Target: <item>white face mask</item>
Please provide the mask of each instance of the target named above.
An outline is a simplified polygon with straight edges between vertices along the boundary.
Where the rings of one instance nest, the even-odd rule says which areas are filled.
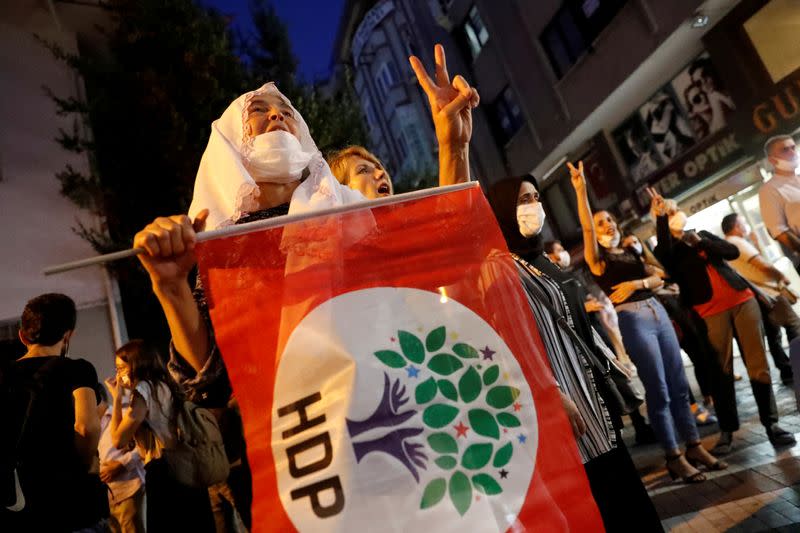
[[[641,243],[639,242],[635,242],[630,245],[631,250],[637,255],[642,255],[643,253],[643,248]]]
[[[605,234],[600,235],[597,239],[600,245],[606,248],[616,248],[619,244],[622,235],[615,231],[613,235]]]
[[[744,223],[743,226],[743,233],[745,237],[749,236],[751,234],[752,230],[752,229],[750,225],[746,223]]]
[[[131,385],[130,376],[127,374],[120,376],[120,381],[122,386],[126,388],[131,388]]]
[[[288,132],[280,130],[270,132],[260,134],[253,139],[253,148],[244,161],[246,167],[256,182],[279,183],[285,184],[299,180],[314,154],[304,152],[299,140],[295,136]]]
[[[532,237],[538,235],[542,230],[545,218],[545,213],[540,202],[529,204],[517,205],[517,220],[521,234],[526,237]]]
[[[669,228],[673,231],[678,232],[682,232],[686,225],[688,216],[682,211],[678,211],[669,217]]]
[[[772,163],[776,170],[779,170],[785,172],[792,173],[796,172],[797,167],[799,162],[797,157],[789,160],[778,158],[773,159]]]
[[[557,265],[562,268],[568,268],[571,263],[571,257],[566,250],[562,250],[557,254],[558,258]]]

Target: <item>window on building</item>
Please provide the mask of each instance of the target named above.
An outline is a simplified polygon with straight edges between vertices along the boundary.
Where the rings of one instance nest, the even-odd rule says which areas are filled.
[[[593,42],[604,28],[609,24],[625,3],[625,0],[567,0],[558,10],[552,20],[548,23],[540,36],[540,41],[558,78],[562,78],[575,63],[586,53],[590,50]]]
[[[420,158],[425,157],[425,154],[430,150],[426,150],[425,144],[421,135],[420,129],[411,125],[407,125],[403,127],[403,134],[415,156],[415,157]]]
[[[498,96],[492,104],[495,126],[499,140],[503,143],[507,142],[520,128],[524,122],[524,119],[516,98],[511,88],[507,86]]]
[[[399,84],[400,77],[399,76],[396,67],[392,61],[389,61],[384,63],[379,67],[376,78],[376,85],[381,99],[385,101],[391,89]]]
[[[401,131],[396,137],[400,157],[404,160],[408,157],[408,144],[405,138],[405,136]]]
[[[489,34],[476,6],[473,5],[469,11],[468,15],[463,27],[464,36],[473,60],[477,57],[489,38]]]
[[[374,109],[369,101],[364,101],[364,110],[367,122],[368,127],[370,130],[374,129],[377,125],[377,118],[375,115]]]

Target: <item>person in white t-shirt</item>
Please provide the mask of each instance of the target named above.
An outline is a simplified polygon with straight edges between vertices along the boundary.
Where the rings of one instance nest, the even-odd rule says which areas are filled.
[[[109,526],[112,533],[140,533],[145,531],[144,522],[144,490],[145,474],[144,465],[136,448],[129,447],[121,450],[113,446],[110,425],[112,414],[112,407],[108,404],[105,389],[102,385],[98,385],[98,390],[103,400],[98,407],[101,420],[101,434],[98,446],[100,465],[100,478],[108,488],[108,495],[110,515]],[[126,392],[121,400],[123,409],[130,407],[130,394]]]
[[[793,380],[792,368],[781,343],[781,328],[785,328],[789,342],[800,335],[800,318],[794,311],[791,304],[782,293],[783,288],[789,284],[789,280],[776,268],[764,259],[756,244],[749,239],[753,235],[749,226],[741,215],[733,213],[724,217],[722,221],[722,229],[727,241],[735,245],[741,253],[737,259],[728,263],[743,277],[753,284],[764,296],[759,299],[763,308],[764,326],[769,346],[775,365],[780,371],[782,380],[786,385]]]
[[[790,135],[778,135],[767,140],[764,147],[764,152],[773,169],[773,177],[759,189],[759,204],[762,218],[771,236],[780,243],[785,253],[793,262],[796,269],[800,269],[800,179],[797,175],[797,170],[800,165],[800,158],[794,138]]]

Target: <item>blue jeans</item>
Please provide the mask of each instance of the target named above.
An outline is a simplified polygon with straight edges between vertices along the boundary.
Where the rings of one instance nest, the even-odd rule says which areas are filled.
[[[622,304],[617,307],[620,328],[625,348],[636,367],[645,389],[648,415],[654,431],[665,451],[670,452],[678,448],[678,439],[676,432],[685,443],[698,442],[699,436],[689,402],[689,387],[681,357],[679,343],[671,322],[663,306],[653,297],[643,301]]]

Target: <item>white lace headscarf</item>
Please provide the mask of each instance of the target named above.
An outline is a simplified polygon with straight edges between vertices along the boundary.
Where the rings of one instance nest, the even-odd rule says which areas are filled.
[[[254,138],[245,127],[247,119],[247,108],[253,98],[266,94],[276,95],[291,106],[287,98],[270,82],[255,90],[238,97],[212,125],[211,134],[197,173],[189,217],[194,218],[204,207],[210,210],[206,228],[211,229],[232,224],[243,215],[258,209],[259,187],[246,168],[245,162],[252,151]],[[292,106],[303,151],[312,154],[308,167],[309,175],[296,189],[291,199],[289,213],[294,214],[358,202],[365,199],[362,194],[338,183],[312,138],[307,125],[300,114]]]

